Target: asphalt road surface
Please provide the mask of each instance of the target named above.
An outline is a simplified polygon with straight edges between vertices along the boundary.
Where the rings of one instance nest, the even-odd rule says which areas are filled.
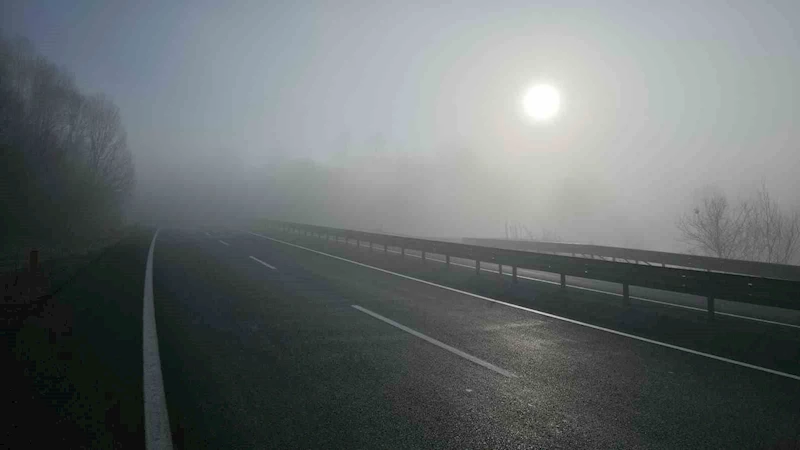
[[[162,230],[154,246],[153,291],[165,395],[175,448],[798,448],[800,437],[800,382],[798,369],[800,334],[797,329],[728,319],[712,325],[694,311],[660,312],[654,305],[625,314],[593,292],[560,293],[554,286],[501,287],[489,277],[476,277],[469,269],[424,268],[420,261],[324,242],[274,235],[279,241],[243,233],[211,233]],[[599,326],[620,329],[674,344],[743,361],[783,373],[771,373],[583,325],[337,259],[300,246],[418,277],[496,298],[513,297],[524,289],[531,307],[580,320],[596,315]]]

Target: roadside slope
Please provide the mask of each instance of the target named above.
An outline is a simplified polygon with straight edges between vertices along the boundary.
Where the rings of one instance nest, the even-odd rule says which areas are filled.
[[[105,249],[75,274],[49,302],[51,310],[58,310],[56,318],[29,318],[21,330],[4,334],[6,352],[3,356],[7,362],[5,373],[13,394],[9,400],[13,421],[6,424],[5,440],[14,447],[54,444],[69,448],[143,448],[141,336],[142,328],[142,285],[149,240],[152,236],[151,231],[139,230],[116,244]],[[66,324],[72,331],[60,336],[51,334],[52,326]]]

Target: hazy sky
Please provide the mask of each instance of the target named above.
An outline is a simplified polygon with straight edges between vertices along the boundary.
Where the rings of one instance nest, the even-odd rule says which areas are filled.
[[[29,37],[43,54],[72,71],[83,90],[107,92],[120,105],[132,148],[143,170],[152,161],[212,156],[256,165],[276,151],[324,159],[345,145],[363,148],[381,136],[386,150],[427,157],[454,147],[479,152],[493,170],[505,172],[519,190],[533,190],[577,179],[597,195],[659,220],[658,213],[682,203],[689,190],[711,182],[733,190],[765,177],[781,201],[800,203],[800,134],[800,26],[800,2],[722,1],[480,1],[434,2],[300,1],[296,2],[238,1],[4,1],[3,29]],[[520,101],[525,88],[537,80],[549,81],[562,92],[562,114],[546,126],[536,125],[521,116]]]

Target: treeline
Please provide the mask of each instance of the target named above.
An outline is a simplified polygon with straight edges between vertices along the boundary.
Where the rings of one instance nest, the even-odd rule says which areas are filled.
[[[70,75],[39,54],[26,39],[0,36],[0,216],[0,246],[19,240],[54,240],[86,236],[118,226],[122,216],[122,208],[134,188],[134,167],[117,107],[104,95],[90,95],[80,92]]]
[[[466,152],[416,158],[375,154],[343,164],[317,162],[310,160],[287,160],[272,165],[260,174],[250,186],[250,201],[256,211],[284,220],[411,235],[448,237],[477,234],[480,229],[489,230],[496,226],[496,219],[504,211],[500,201],[504,193],[500,184],[489,180],[496,178],[486,170],[479,158]]]
[[[231,162],[230,154],[221,151],[187,161],[147,161],[153,169],[142,168],[134,213],[143,222],[179,226],[223,224],[268,217],[285,220],[426,236],[456,236],[482,234],[476,230],[494,228],[501,210],[497,200],[503,196],[501,184],[487,180],[492,177],[480,159],[464,151],[413,157],[402,154],[371,152],[350,156],[347,160],[318,160],[291,157],[271,159],[268,164],[258,166]]]
[[[788,210],[780,206],[770,195],[765,182],[759,188],[751,197],[732,203],[724,193],[718,190],[713,190],[703,195],[694,208],[679,217],[677,224],[683,239],[697,253],[715,257],[785,264],[795,263],[800,253],[800,210]]]

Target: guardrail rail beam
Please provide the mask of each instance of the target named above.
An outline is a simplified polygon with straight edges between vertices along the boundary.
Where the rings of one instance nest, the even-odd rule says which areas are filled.
[[[560,275],[561,287],[566,288],[566,277],[570,276],[621,284],[623,293],[622,298],[625,305],[630,304],[630,285],[693,295],[707,298],[709,318],[714,318],[715,299],[765,306],[800,310],[800,268],[795,266],[704,257],[689,255],[585,245],[538,242],[513,242],[491,239],[465,239],[468,243],[434,240],[268,220],[266,224],[269,229],[284,230],[299,236],[314,234],[318,236],[332,236],[335,241],[349,244],[352,238],[359,248],[361,241],[367,241],[372,252],[375,242],[383,246],[386,254],[390,245],[400,248],[401,257],[405,258],[406,249],[421,251],[423,262],[428,260],[428,253],[445,255],[445,262],[449,268],[451,257],[475,261],[476,276],[481,274],[481,260],[498,264],[498,273],[505,275],[503,265],[512,265],[512,281],[518,282],[518,268]],[[570,252],[584,256],[569,257]]]

